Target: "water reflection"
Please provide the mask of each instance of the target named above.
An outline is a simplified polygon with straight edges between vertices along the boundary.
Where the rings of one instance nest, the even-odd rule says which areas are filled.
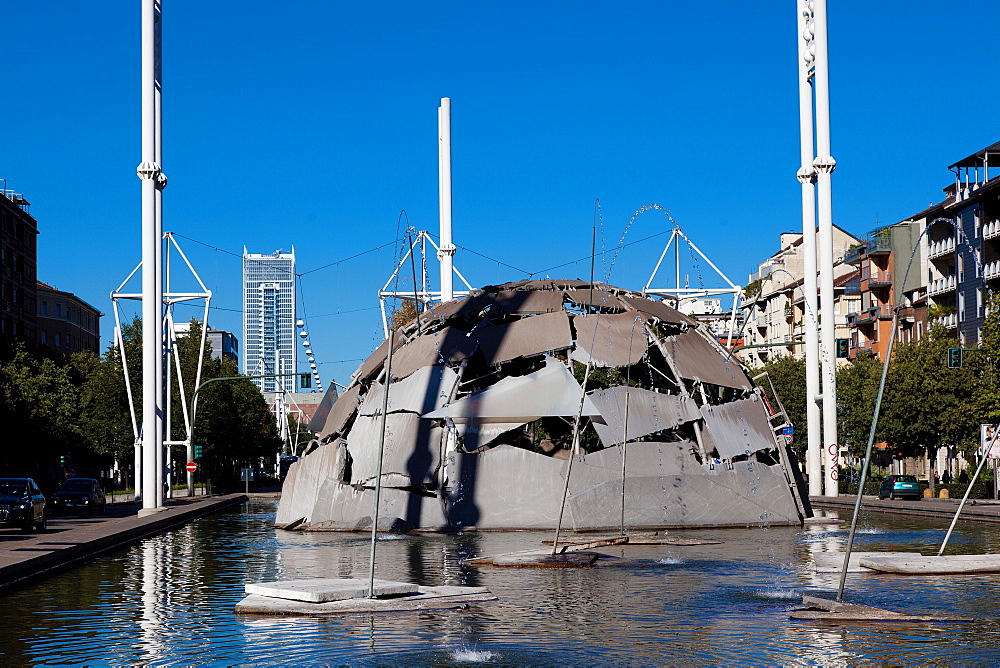
[[[302,534],[272,530],[274,504],[255,503],[238,512],[208,518],[0,598],[0,659],[3,664],[103,664],[284,663],[420,664],[489,663],[533,665],[560,663],[895,663],[990,663],[1000,650],[994,600],[1000,576],[984,575],[950,578],[890,577],[859,573],[848,576],[848,598],[897,610],[935,610],[983,616],[987,621],[978,624],[844,627],[788,620],[804,591],[833,591],[839,575],[815,572],[811,566],[813,554],[843,549],[847,527],[831,522],[798,529],[781,527],[690,531],[683,536],[722,540],[722,545],[616,547],[603,552],[635,561],[615,568],[548,570],[470,568],[459,565],[462,557],[537,547],[548,534],[525,533],[408,536],[379,541],[377,577],[425,583],[487,586],[502,600],[461,610],[321,618],[239,617],[232,612],[246,582],[305,577],[367,577],[369,547],[365,537],[349,534]],[[932,522],[872,516],[864,519],[859,550],[933,549],[946,528]],[[981,525],[965,524],[959,537],[968,551],[1000,552],[1000,536]]]

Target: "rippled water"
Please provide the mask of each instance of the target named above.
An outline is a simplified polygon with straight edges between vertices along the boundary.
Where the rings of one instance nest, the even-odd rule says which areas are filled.
[[[501,601],[450,611],[307,618],[242,617],[233,612],[247,582],[304,577],[366,577],[369,545],[362,535],[285,533],[271,528],[275,504],[253,501],[241,510],[208,518],[0,598],[0,664],[503,664],[507,665],[692,663],[699,664],[995,664],[1000,662],[1000,636],[995,601],[1000,575],[933,578],[849,574],[846,600],[904,611],[943,611],[981,616],[984,620],[973,624],[843,625],[790,621],[804,591],[829,592],[837,586],[837,573],[815,573],[810,566],[812,553],[842,549],[847,529],[833,525],[686,531],[682,536],[722,540],[720,545],[623,547],[601,550],[630,560],[620,566],[594,569],[521,569],[469,568],[457,564],[462,557],[538,547],[549,534],[527,533],[403,537],[379,541],[377,577],[423,583],[488,586]],[[857,550],[933,550],[941,541],[946,525],[872,515],[857,538]],[[951,542],[955,552],[1000,551],[1000,532],[987,524],[963,524]]]

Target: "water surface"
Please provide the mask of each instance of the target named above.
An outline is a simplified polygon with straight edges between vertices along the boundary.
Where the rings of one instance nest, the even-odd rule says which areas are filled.
[[[394,664],[642,664],[665,663],[726,664],[995,664],[1000,662],[1000,638],[995,601],[1000,576],[921,577],[849,574],[845,600],[910,612],[943,611],[983,617],[977,624],[829,624],[789,620],[804,592],[826,593],[835,590],[839,575],[812,571],[812,553],[843,549],[847,527],[830,524],[796,528],[762,526],[677,532],[681,536],[724,541],[720,545],[616,547],[601,551],[630,560],[625,566],[593,569],[503,569],[460,566],[461,557],[536,548],[552,535],[529,532],[389,537],[378,542],[377,577],[429,584],[487,586],[501,600],[460,610],[314,618],[248,617],[233,613],[245,583],[303,577],[367,577],[369,543],[362,535],[330,533],[303,534],[273,530],[274,502],[250,502],[239,510],[204,519],[30,586],[0,596],[0,661],[4,664]],[[947,527],[941,522],[872,515],[864,517],[855,549],[935,553]],[[1000,552],[1000,531],[986,524],[962,523],[950,543],[953,552]]]

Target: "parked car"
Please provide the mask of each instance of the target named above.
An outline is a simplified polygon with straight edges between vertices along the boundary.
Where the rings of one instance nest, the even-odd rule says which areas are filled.
[[[53,496],[52,501],[53,514],[71,511],[81,511],[90,514],[97,512],[104,514],[106,509],[106,496],[99,482],[91,478],[78,478],[74,477],[65,480]]]
[[[46,510],[46,500],[38,486],[32,478],[0,478],[0,524],[8,526],[16,526],[27,532],[31,532],[37,527],[40,531],[44,531],[47,525]]]
[[[879,499],[884,499],[909,498],[917,500],[923,497],[917,479],[914,475],[890,475],[880,486],[878,495]]]

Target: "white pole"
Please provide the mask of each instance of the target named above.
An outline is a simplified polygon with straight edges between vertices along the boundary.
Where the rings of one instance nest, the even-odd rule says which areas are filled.
[[[823,411],[823,428],[825,497],[838,497],[837,404],[835,354],[836,325],[834,307],[832,205],[832,174],[836,164],[831,152],[826,0],[814,0],[815,43],[816,51],[814,82],[815,87],[816,137],[817,156],[814,162],[817,174],[818,217],[819,223],[818,246],[818,262],[820,270],[821,330]]]
[[[804,327],[806,378],[806,407],[807,435],[806,462],[810,496],[822,496],[823,484],[822,462],[823,454],[819,401],[820,383],[817,308],[817,267],[815,205],[814,135],[811,85],[809,80],[814,58],[808,49],[811,40],[810,23],[811,14],[807,8],[807,1],[799,0],[797,4],[798,12],[800,138],[801,164],[797,176],[801,184],[804,267],[803,295],[804,299]]]
[[[456,249],[452,241],[452,195],[451,172],[451,125],[450,98],[441,98],[441,105],[438,111],[439,139],[439,200],[441,245],[438,253],[441,275],[441,301],[445,302],[453,300],[453,258]]]
[[[162,101],[162,3],[158,1],[154,3],[154,79],[153,83],[154,99],[154,162],[161,167],[154,181],[156,186],[154,193],[155,206],[156,270],[156,297],[159,305],[158,310],[162,319],[163,287],[163,254],[162,191],[166,184],[166,178],[162,170],[162,125],[161,121]],[[166,432],[163,409],[157,413],[161,438],[157,452],[156,483],[159,493],[156,498],[158,508],[164,505],[164,486],[163,481],[169,458],[165,452],[163,444]],[[156,371],[157,385],[160,389],[160,405],[165,407],[166,400],[164,377],[164,363],[166,352],[166,341],[162,339],[161,350]]]
[[[142,160],[137,170],[142,186],[142,288],[143,396],[142,512],[156,510],[162,492],[157,487],[157,453],[162,447],[161,396],[162,353],[161,322],[162,286],[159,280],[159,268],[156,263],[159,241],[156,228],[155,191],[159,167],[155,161],[154,55],[155,47],[155,15],[154,0],[145,0],[142,4],[141,32],[142,92]]]

